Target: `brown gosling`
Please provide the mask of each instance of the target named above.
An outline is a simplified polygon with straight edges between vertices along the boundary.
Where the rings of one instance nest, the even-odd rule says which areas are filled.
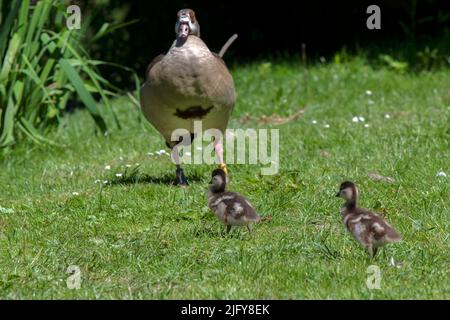
[[[345,181],[340,186],[339,191],[336,195],[337,197],[341,197],[346,200],[340,211],[345,225],[349,232],[351,232],[354,237],[368,252],[371,259],[376,255],[378,248],[386,244],[400,242],[402,238],[385,219],[377,214],[366,209],[356,207],[359,194],[357,187],[353,182]]]
[[[226,191],[227,181],[227,176],[222,169],[215,169],[212,173],[212,177],[211,184],[208,191],[207,198],[209,207],[217,217],[227,228],[227,232],[230,232],[232,226],[246,226],[250,234],[251,232],[250,224],[252,223],[261,221],[261,218],[251,204],[246,198],[235,192]]]

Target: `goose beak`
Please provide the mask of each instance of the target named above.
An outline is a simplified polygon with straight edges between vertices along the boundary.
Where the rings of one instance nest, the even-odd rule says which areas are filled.
[[[184,39],[187,38],[190,32],[189,22],[180,21],[177,33],[178,38]]]
[[[335,196],[338,197],[340,196],[340,192],[337,192]]]

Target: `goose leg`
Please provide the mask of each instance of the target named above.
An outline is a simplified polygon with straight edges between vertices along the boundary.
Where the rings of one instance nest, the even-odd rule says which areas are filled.
[[[184,174],[184,172],[180,165],[179,152],[177,146],[174,146],[172,150],[172,157],[176,165],[176,178],[174,182],[175,185],[183,186],[187,186],[188,184],[188,182]]]
[[[215,153],[219,163],[219,168],[223,170],[226,173],[224,174],[228,174],[227,167],[223,159],[223,145],[221,139],[215,139],[214,142]]]
[[[231,229],[232,226],[231,225],[227,225],[227,233],[229,233]]]

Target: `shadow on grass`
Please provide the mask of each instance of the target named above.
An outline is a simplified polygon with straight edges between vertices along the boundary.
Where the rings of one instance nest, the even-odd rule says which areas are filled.
[[[170,185],[174,185],[175,179],[175,172],[172,174],[165,174],[161,176],[153,176],[139,173],[138,171],[134,171],[129,174],[111,180],[110,183],[112,185],[121,185],[144,184],[151,184]],[[203,177],[196,174],[187,175],[187,179],[189,183],[197,183],[202,181]]]
[[[253,234],[249,234],[245,228],[239,227],[233,227],[229,233],[226,232],[226,227],[221,225],[219,226],[215,223],[206,223],[196,226],[192,232],[192,236],[199,238],[216,238],[226,240],[239,240],[243,241],[252,239]]]

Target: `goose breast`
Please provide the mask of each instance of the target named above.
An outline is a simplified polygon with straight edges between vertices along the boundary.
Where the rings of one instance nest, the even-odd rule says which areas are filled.
[[[175,42],[166,55],[158,58],[156,62],[151,64],[147,73],[147,80],[141,89],[141,105],[145,116],[160,132],[169,144],[172,132],[176,129],[182,128],[192,132],[194,120],[202,120],[202,130],[216,128],[222,131],[226,129],[229,117],[235,103],[235,91],[233,79],[225,64],[221,58],[211,52],[203,41],[195,36],[190,36],[182,46],[177,46]]]

